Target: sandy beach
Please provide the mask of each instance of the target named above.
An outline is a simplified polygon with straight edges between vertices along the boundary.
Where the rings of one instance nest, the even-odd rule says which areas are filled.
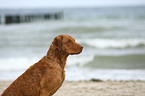
[[[65,81],[62,86],[56,93],[54,96],[145,96],[145,81],[106,81],[100,82],[84,81],[75,81],[69,82],[71,81]],[[0,94],[2,93],[5,88],[9,86],[9,84],[13,81],[0,81]]]

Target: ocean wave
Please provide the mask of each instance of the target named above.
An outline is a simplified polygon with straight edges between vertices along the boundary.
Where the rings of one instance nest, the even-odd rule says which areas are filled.
[[[26,70],[28,67],[29,69],[29,65],[30,66],[38,61],[38,58],[34,58],[30,59],[31,58],[18,57],[20,58],[8,58],[0,59],[0,64],[1,68],[0,66],[0,71],[11,71]]]
[[[20,71],[25,70],[31,66],[32,65],[39,61],[39,58],[34,57],[36,58],[21,57],[14,57],[16,58],[12,57],[14,58],[4,58],[2,59],[1,57],[0,62],[0,67],[1,65],[0,69],[0,73],[2,71]],[[94,56],[69,56],[67,62],[67,67],[78,66],[84,66],[85,64],[90,62],[94,60]]]
[[[94,56],[71,56],[69,57],[68,58],[67,63],[67,67],[77,66],[81,67],[90,62],[94,60]]]
[[[83,65],[83,67],[97,68],[108,69],[145,69],[145,61],[144,57],[145,59],[145,54],[129,54],[131,55],[127,55],[113,56],[100,56],[96,55],[93,60]]]
[[[84,54],[77,56],[70,56],[67,61],[66,68],[66,80],[89,80],[92,78],[98,78],[104,80],[110,79],[111,80],[143,80],[141,79],[145,80],[144,75],[145,77],[145,74],[143,73],[145,70],[145,63],[144,65],[145,59],[145,55],[131,55],[113,56],[109,56],[91,55],[82,55]],[[38,58],[27,58],[23,57],[15,58],[14,57],[12,58],[0,59],[0,80],[8,80],[15,79],[19,76],[28,68],[33,64],[34,64],[40,59]],[[127,71],[127,75],[126,73]],[[135,76],[137,77],[134,77]]]
[[[66,80],[72,81],[85,80],[89,80],[93,78],[97,78],[103,80],[145,80],[145,70],[137,69],[125,70],[127,69],[92,69],[80,68],[72,67],[74,68],[67,69],[66,72]]]
[[[116,55],[99,55],[95,54],[97,55],[90,55],[76,56],[72,56],[69,58],[68,59],[67,64],[67,68],[73,67],[77,67],[92,68],[94,69],[99,68],[108,69],[106,68],[113,69],[145,69],[145,63],[144,65],[145,60],[144,57],[145,59],[145,54],[132,54]]]
[[[145,63],[144,65],[145,59],[145,54],[141,54],[119,55],[100,55],[96,54],[92,55],[91,54],[89,55],[84,55],[74,56],[70,56],[68,57],[66,66],[67,68],[76,67],[93,68],[102,68],[104,69],[108,68],[115,69],[145,69]],[[0,72],[10,71],[8,72],[15,71],[23,71],[30,67],[32,65],[39,61],[39,58],[27,58],[21,57],[17,58],[18,57],[14,58],[10,58],[0,59]]]
[[[97,48],[101,49],[110,48],[121,48],[136,47],[145,46],[145,39],[106,39],[99,38],[95,39],[87,39],[81,40],[83,39],[79,40],[78,41],[78,42],[88,46]]]
[[[0,69],[0,73],[2,71],[20,71],[25,70],[31,66],[32,65],[39,61],[39,59],[37,58],[19,57],[14,57],[16,58],[12,57],[14,58],[8,58],[0,59],[0,67],[1,65]],[[77,66],[81,66],[85,65],[85,64],[90,62],[93,61],[94,57],[95,56],[69,56],[67,62],[67,67]]]

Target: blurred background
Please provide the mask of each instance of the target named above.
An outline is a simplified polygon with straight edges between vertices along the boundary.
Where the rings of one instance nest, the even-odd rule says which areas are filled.
[[[50,0],[0,0],[0,65],[0,80],[13,80],[23,73],[27,68],[41,59],[45,55],[48,50],[51,43],[54,37],[61,34],[65,34],[73,36],[76,40],[76,41],[84,46],[84,50],[80,55],[74,56],[69,56],[67,61],[66,72],[66,80],[74,81],[81,80],[90,80],[91,78],[95,78],[103,80],[145,80],[145,0],[84,0]],[[19,18],[26,18],[17,22],[13,22]],[[12,20],[10,16],[16,16]],[[56,13],[60,13],[57,18]],[[6,21],[6,15],[9,22]]]

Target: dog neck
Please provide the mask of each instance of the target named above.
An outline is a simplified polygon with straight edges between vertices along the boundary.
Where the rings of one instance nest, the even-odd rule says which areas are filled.
[[[59,63],[57,64],[61,64],[60,65],[64,70],[64,68],[66,64],[66,62],[68,55],[64,53],[63,52],[58,50],[52,46],[51,45],[47,53],[47,56],[54,58],[54,60],[55,60]]]

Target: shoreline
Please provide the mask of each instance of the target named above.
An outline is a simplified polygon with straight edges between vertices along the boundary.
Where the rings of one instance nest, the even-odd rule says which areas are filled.
[[[65,81],[58,91],[52,96],[145,96],[145,81],[141,81],[139,80],[135,81],[131,80],[125,81],[109,81],[111,80],[103,81],[96,81],[90,80],[92,81]],[[0,80],[0,95],[13,81],[11,80]]]

